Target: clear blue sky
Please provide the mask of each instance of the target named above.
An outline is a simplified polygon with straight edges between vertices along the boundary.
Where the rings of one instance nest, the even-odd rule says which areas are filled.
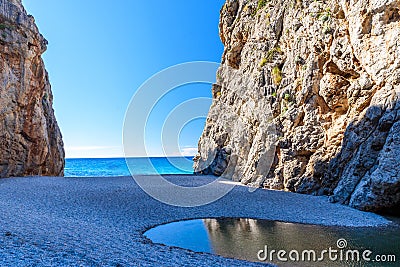
[[[122,156],[122,130],[125,111],[131,98],[139,86],[154,74],[169,66],[190,61],[209,61],[220,62],[223,49],[218,33],[219,11],[225,0],[202,1],[180,0],[168,1],[158,0],[154,1],[100,0],[95,1],[61,0],[22,0],[27,12],[34,16],[41,32],[49,42],[48,49],[44,56],[45,63],[50,76],[54,97],[54,107],[59,125],[63,134],[67,157],[115,157]],[[179,93],[162,104],[171,109],[185,99],[193,97],[210,97],[210,86],[184,86]],[[182,131],[179,142],[187,151],[196,146],[204,124],[204,119],[190,122]],[[160,147],[153,147],[153,155],[159,155]],[[161,120],[153,119],[154,127],[159,127]]]

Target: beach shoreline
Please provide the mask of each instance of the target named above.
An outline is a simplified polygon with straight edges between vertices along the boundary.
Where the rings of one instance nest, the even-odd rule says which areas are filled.
[[[204,218],[254,218],[296,223],[356,227],[368,227],[389,225],[390,221],[376,214],[363,212],[343,205],[329,203],[327,197],[321,197],[261,189],[251,192],[245,186],[237,186],[225,196],[213,203],[200,207],[186,208],[169,206],[153,199],[140,188],[131,177],[95,177],[91,178],[45,177],[30,177],[28,178],[9,178],[0,180],[0,198],[1,206],[0,225],[0,241],[1,265],[93,265],[130,266],[134,265],[147,266],[161,265],[176,266],[190,265],[227,266],[243,266],[243,261],[202,253],[197,253],[178,248],[174,248],[153,244],[143,236],[143,232],[152,227],[174,221]],[[182,185],[192,186],[201,185],[213,181],[216,177],[202,176],[182,175],[166,175],[167,180]],[[260,264],[246,262],[247,267]]]

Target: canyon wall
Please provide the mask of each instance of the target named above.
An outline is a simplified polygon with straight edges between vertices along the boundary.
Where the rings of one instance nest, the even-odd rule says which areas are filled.
[[[52,107],[53,98],[47,72],[41,56],[46,50],[47,42],[39,32],[33,17],[27,14],[20,0],[0,0],[0,129],[0,177],[37,175],[52,176],[62,176],[64,171],[64,153],[62,137]]]
[[[264,0],[258,1],[228,0],[221,9],[220,36],[225,48],[216,83],[212,88],[214,98],[199,145],[199,152],[195,159],[195,172],[226,177],[253,186],[317,195],[330,195],[330,200],[368,211],[393,211],[400,207],[400,0],[341,0],[325,1],[303,0]]]

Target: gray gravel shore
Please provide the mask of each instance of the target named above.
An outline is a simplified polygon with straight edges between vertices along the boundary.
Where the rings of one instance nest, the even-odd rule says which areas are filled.
[[[141,234],[147,229],[153,226],[183,219],[213,217],[245,217],[314,224],[352,226],[373,226],[389,224],[387,220],[375,214],[362,212],[345,206],[329,203],[326,197],[317,197],[276,191],[258,190],[250,193],[247,187],[237,186],[224,197],[209,205],[193,208],[184,208],[168,206],[153,199],[141,190],[131,177],[95,178],[67,178],[34,177],[30,178],[13,178],[0,180],[0,266],[7,266],[227,266],[266,266],[260,264],[252,263],[201,253],[197,253],[178,248],[173,248],[152,244]],[[167,179],[181,185],[193,186],[211,181],[213,177],[197,176],[168,176]]]

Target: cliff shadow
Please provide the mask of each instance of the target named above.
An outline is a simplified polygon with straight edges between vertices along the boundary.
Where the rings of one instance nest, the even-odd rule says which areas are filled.
[[[325,162],[318,159],[312,167],[324,170],[323,172],[317,172],[312,179],[318,195],[330,195],[330,201],[348,205],[362,210],[400,215],[400,109],[400,101],[397,100],[386,108],[382,106],[372,105],[366,111],[347,126],[340,150],[332,160]]]

